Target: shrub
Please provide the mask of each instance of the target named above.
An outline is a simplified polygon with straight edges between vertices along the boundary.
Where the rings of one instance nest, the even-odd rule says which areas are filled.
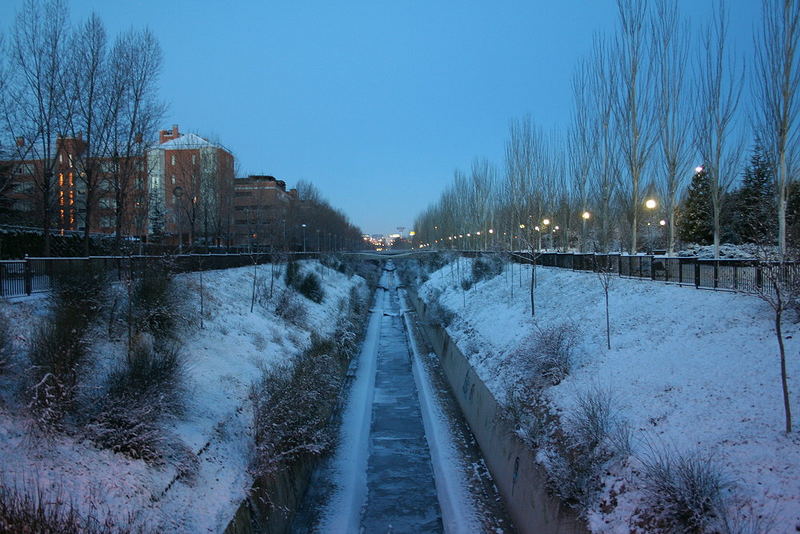
[[[91,514],[83,517],[74,504],[66,500],[62,488],[58,487],[53,491],[46,491],[37,478],[32,477],[30,481],[13,483],[0,479],[0,533],[72,534],[105,534],[139,532],[129,527],[118,527],[110,516],[100,519]]]
[[[289,289],[285,289],[279,293],[274,309],[275,314],[288,322],[297,326],[302,325],[305,321],[307,316],[307,312],[304,306],[293,291]]]
[[[160,462],[167,442],[160,424],[166,417],[180,413],[183,405],[184,358],[176,348],[154,347],[152,338],[145,333],[136,337],[124,364],[109,375],[105,393],[95,405],[95,409],[84,426],[89,438],[100,447],[153,463]]]
[[[568,375],[571,369],[574,350],[578,342],[579,331],[576,325],[570,322],[566,322],[539,330],[536,334],[532,357],[533,369],[536,374],[551,385],[556,385]]]
[[[435,289],[437,290],[432,291],[428,300],[426,308],[426,315],[428,320],[433,323],[441,325],[443,327],[449,326],[455,318],[455,313],[453,312],[441,303],[441,290]]]
[[[731,486],[721,470],[711,458],[697,453],[680,453],[663,448],[659,450],[651,448],[650,453],[641,459],[645,483],[644,490],[657,528],[665,532],[677,531],[700,534],[720,518],[724,509],[724,501],[723,492]]]
[[[0,376],[7,371],[10,365],[12,345],[12,340],[11,335],[5,315],[0,314]]]
[[[466,278],[461,281],[461,286],[463,290],[468,291],[473,285],[473,280],[469,278]]]
[[[27,391],[29,398],[29,406],[39,428],[52,430],[58,429],[64,416],[73,411],[80,375],[87,362],[87,346],[86,335],[90,324],[98,315],[104,306],[107,287],[106,276],[92,269],[87,269],[68,277],[61,275],[55,279],[52,300],[52,316],[48,322],[36,330],[32,338],[29,355],[31,364],[28,375]]]
[[[131,295],[134,326],[134,330],[140,332],[147,332],[159,339],[169,338],[173,336],[177,325],[177,318],[178,298],[174,287],[172,275],[167,266],[158,264],[143,272],[143,276],[134,282]]]
[[[298,357],[293,366],[278,368],[264,374],[261,380],[252,387],[250,397],[254,410],[254,424],[256,452],[252,468],[258,477],[272,473],[282,465],[287,465],[304,454],[319,454],[325,451],[332,442],[334,431],[327,423],[342,384],[341,374],[345,362],[334,353],[335,348],[333,342],[314,339],[311,348]]]
[[[628,438],[628,425],[617,418],[613,408],[613,397],[608,390],[593,388],[578,395],[577,402],[565,423],[564,429],[549,446],[547,451],[548,463],[548,487],[564,501],[585,510],[592,505],[601,488],[601,477],[603,465],[615,456],[628,456],[630,449]],[[617,444],[617,440],[627,443],[627,446]]]
[[[285,275],[285,283],[287,287],[296,287],[299,281],[299,266],[296,262],[292,261],[288,261],[286,266]]]
[[[494,254],[481,258],[475,258],[472,263],[472,278],[475,283],[486,279],[490,279],[502,273],[504,264],[503,259],[498,255]]]
[[[324,290],[322,289],[319,277],[314,273],[309,272],[303,277],[298,289],[299,293],[310,300],[316,303],[321,303],[324,298]]]

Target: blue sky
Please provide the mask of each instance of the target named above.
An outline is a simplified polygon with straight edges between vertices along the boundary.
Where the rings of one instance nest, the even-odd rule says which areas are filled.
[[[72,0],[70,4],[73,23],[96,11],[112,35],[130,27],[150,27],[159,38],[165,53],[160,93],[170,106],[162,127],[179,124],[181,129],[216,139],[236,153],[242,174],[269,173],[287,181],[290,187],[302,178],[315,183],[325,197],[367,233],[390,233],[400,226],[409,227],[417,213],[433,201],[450,181],[455,168],[467,168],[474,157],[486,157],[501,165],[508,120],[530,113],[543,127],[566,127],[570,105],[569,80],[576,60],[590,51],[593,32],[611,32],[617,19],[614,0],[489,1],[366,1],[362,2],[175,0]],[[759,16],[759,0],[731,0],[731,32],[741,53],[752,56],[752,26]],[[681,1],[681,7],[698,29],[711,12],[712,0]],[[0,28],[7,31],[21,0],[0,1]]]

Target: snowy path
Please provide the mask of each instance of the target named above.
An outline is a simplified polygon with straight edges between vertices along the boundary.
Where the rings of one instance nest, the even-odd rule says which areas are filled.
[[[380,282],[355,377],[343,416],[339,447],[332,458],[316,473],[305,505],[294,525],[294,532],[335,532],[348,533],[367,532],[436,532],[461,533],[481,531],[486,524],[486,505],[476,506],[468,473],[474,471],[475,458],[464,455],[451,432],[448,412],[439,405],[440,387],[433,384],[412,335],[410,340],[407,332],[413,332],[404,297],[397,289],[398,282],[390,263]]]

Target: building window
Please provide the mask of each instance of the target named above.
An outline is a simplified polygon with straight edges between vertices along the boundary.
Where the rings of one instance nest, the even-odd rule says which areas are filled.
[[[171,183],[174,185],[176,183],[176,179],[174,174],[172,175],[171,176]]]
[[[192,164],[193,166],[196,162],[196,155],[193,154],[192,157]]]
[[[176,158],[174,154],[172,155],[171,156],[171,165],[173,165],[173,167],[176,163]]]

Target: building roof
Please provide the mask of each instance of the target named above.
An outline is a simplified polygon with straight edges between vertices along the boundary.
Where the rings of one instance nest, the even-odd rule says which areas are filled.
[[[170,150],[193,149],[208,147],[217,148],[221,148],[221,147],[193,133],[187,133],[189,134],[184,134],[177,138],[156,146],[155,148]]]

